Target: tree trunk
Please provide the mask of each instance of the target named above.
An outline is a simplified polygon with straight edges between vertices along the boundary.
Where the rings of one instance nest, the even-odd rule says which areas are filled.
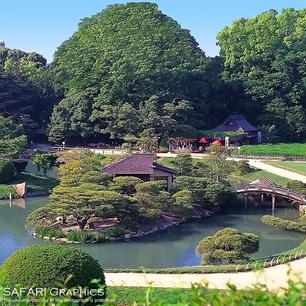
[[[77,217],[76,220],[77,218],[77,223],[79,227],[80,230],[83,230],[86,225],[88,220],[89,220],[90,216],[86,216],[82,217]]]

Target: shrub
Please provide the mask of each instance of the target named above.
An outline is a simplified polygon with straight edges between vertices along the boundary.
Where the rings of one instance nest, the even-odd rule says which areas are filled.
[[[224,229],[217,231],[214,235],[205,237],[199,243],[196,249],[197,254],[202,255],[202,264],[212,264],[221,263],[227,261],[231,264],[238,260],[248,260],[248,255],[257,251],[259,247],[259,240],[258,236],[252,233],[243,233],[234,228],[224,228]]]
[[[13,163],[8,161],[2,160],[0,160],[0,184],[4,184],[10,182],[13,178],[15,174],[15,169]]]
[[[101,171],[90,171],[86,173],[81,177],[81,182],[90,183],[106,186],[108,186],[112,180],[113,179],[113,175],[106,173],[101,173]]]
[[[53,228],[47,227],[37,227],[35,230],[36,234],[41,237],[57,238],[61,238],[65,237],[65,235],[61,230]]]
[[[28,162],[29,161],[20,159],[19,159],[12,160],[13,163],[17,173],[19,173],[24,172],[28,163]]]
[[[174,198],[173,208],[175,213],[182,217],[188,218],[192,217],[193,213],[192,193],[190,190],[184,189],[180,191],[179,191],[172,195],[173,200]]]
[[[42,207],[40,207],[28,215],[26,222],[26,228],[30,228],[43,227],[46,225],[50,225],[53,219],[55,219],[57,215],[56,214],[51,208],[50,205],[46,205]]]
[[[298,192],[305,194],[306,194],[306,184],[300,181],[296,180],[291,180],[287,183],[287,187],[292,190]]]
[[[244,175],[252,172],[252,169],[247,161],[243,160],[242,160],[235,163],[235,169],[234,171],[235,175],[239,176],[243,176]]]
[[[72,231],[67,234],[66,237],[68,241],[87,242],[96,243],[101,242],[105,242],[108,240],[105,234],[101,233],[92,232],[86,231]]]
[[[125,230],[121,227],[119,226],[112,228],[106,231],[105,235],[109,237],[120,237],[124,235],[125,234]]]
[[[295,221],[287,220],[272,216],[268,215],[266,215],[262,217],[261,221],[265,224],[270,225],[276,227],[283,228],[289,231],[295,231],[302,232],[306,232],[306,226],[305,221],[304,223],[302,218],[301,221]]]
[[[113,179],[114,184],[119,187],[121,188],[122,192],[128,195],[133,195],[136,191],[136,190],[135,186],[138,184],[143,183],[143,182],[140,178],[131,176],[118,176]]]
[[[18,285],[25,288],[29,288],[37,286],[41,288],[49,288],[65,282],[68,287],[83,286],[81,287],[89,286],[91,279],[101,279],[102,284],[105,284],[104,275],[102,270],[98,262],[84,251],[76,248],[57,245],[33,245],[28,247],[22,248],[9,257],[4,263],[1,269],[7,272],[6,286],[11,287]]]

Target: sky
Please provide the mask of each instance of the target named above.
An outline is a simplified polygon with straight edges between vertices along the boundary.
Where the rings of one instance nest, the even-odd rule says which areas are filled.
[[[102,10],[111,4],[131,2],[132,1],[114,0],[5,0],[0,0],[0,40],[4,40],[8,48],[14,48],[23,50],[29,52],[38,52],[47,58],[48,62],[52,61],[53,55],[56,49],[60,44],[71,36],[77,29],[80,19],[90,16]],[[200,46],[208,56],[214,56],[219,53],[219,49],[216,45],[216,34],[226,26],[229,26],[233,20],[243,17],[248,18],[270,9],[275,9],[279,11],[283,8],[291,7],[296,9],[300,9],[306,6],[305,0],[158,0],[154,1],[146,0],[146,2],[154,2],[158,4],[160,10],[180,23],[183,28],[187,28],[196,39]],[[133,2],[142,2],[137,0]]]

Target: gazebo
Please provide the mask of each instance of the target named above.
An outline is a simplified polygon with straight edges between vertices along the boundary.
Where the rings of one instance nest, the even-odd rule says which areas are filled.
[[[233,114],[235,115],[230,115],[226,118],[224,122],[215,128],[215,130],[226,132],[231,132],[240,131],[245,133],[245,137],[244,138],[248,144],[257,143],[261,143],[261,131],[247,120],[246,117],[240,114]]]

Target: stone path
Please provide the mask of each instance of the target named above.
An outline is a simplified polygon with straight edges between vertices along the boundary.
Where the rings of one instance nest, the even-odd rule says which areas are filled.
[[[187,288],[194,284],[208,284],[208,288],[226,289],[228,283],[236,285],[238,289],[244,289],[249,288],[258,284],[265,284],[269,290],[278,290],[287,287],[288,279],[306,281],[306,258],[301,258],[303,259],[295,260],[288,264],[283,264],[267,268],[261,271],[255,272],[251,271],[234,273],[218,273],[196,274],[155,274],[133,273],[105,273],[106,279],[106,284],[109,286],[136,286],[143,287],[147,286],[158,287],[168,287]],[[293,271],[288,275],[288,273],[289,271]]]

